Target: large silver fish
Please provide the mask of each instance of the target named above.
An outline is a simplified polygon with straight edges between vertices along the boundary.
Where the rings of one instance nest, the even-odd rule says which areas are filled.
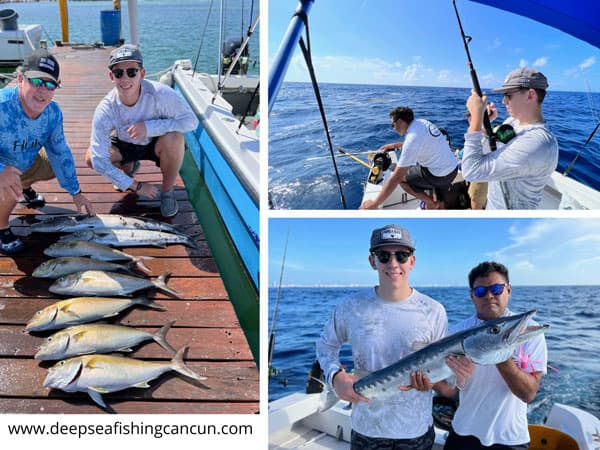
[[[114,351],[131,352],[131,347],[147,340],[153,340],[174,356],[176,352],[167,342],[166,335],[175,321],[171,321],[154,333],[152,333],[121,325],[99,324],[90,324],[74,326],[55,333],[47,338],[35,355],[35,359],[44,360],[57,360],[79,355],[97,353],[109,353]]]
[[[130,229],[166,231],[172,233],[181,233],[177,228],[169,224],[148,218],[136,217],[131,217],[113,214],[98,214],[93,216],[87,215],[65,216],[53,216],[31,225],[31,230],[35,232],[45,233],[62,232],[71,232],[96,229]]]
[[[106,229],[102,230],[92,230],[75,232],[61,237],[58,242],[79,241],[89,241],[116,247],[145,246],[151,246],[163,248],[170,244],[181,244],[198,249],[198,245],[186,235],[180,234],[174,234],[160,231],[148,230],[114,229],[113,230]]]
[[[94,355],[80,356],[60,361],[49,369],[48,374],[43,384],[44,388],[54,388],[69,392],[86,392],[100,407],[107,408],[100,394],[118,391],[131,387],[149,388],[148,382],[169,371],[175,371],[185,376],[198,380],[207,379],[195,373],[184,364],[183,355],[187,347],[182,347],[170,362],[166,363],[149,362],[132,358],[107,355]]]
[[[166,272],[154,280],[127,275],[114,272],[108,272],[92,270],[73,273],[59,278],[49,287],[50,292],[66,295],[117,296],[129,296],[138,291],[149,289],[154,287],[175,297],[180,298],[179,294],[175,291],[167,286],[166,281],[170,273]]]
[[[428,376],[429,380],[434,383],[451,377],[453,373],[445,361],[448,355],[464,355],[476,364],[485,365],[493,365],[507,360],[514,352],[517,346],[544,332],[549,325],[527,326],[527,323],[536,311],[532,310],[525,313],[488,321],[477,327],[459,332],[432,343],[389,366],[371,373],[354,383],[353,387],[356,392],[370,399],[381,400],[397,394],[400,386],[411,385],[410,374],[419,371]],[[319,411],[323,412],[332,407],[339,400],[331,389],[326,389],[323,394]]]
[[[140,305],[163,311],[166,311],[165,307],[159,304],[155,303],[153,299],[148,299],[144,297],[128,298],[78,297],[60,301],[46,307],[36,312],[26,325],[25,331],[39,331],[59,329],[74,325],[81,324],[114,316],[120,312],[134,305]]]
[[[76,272],[90,270],[113,271],[124,271],[132,275],[137,274],[129,267],[115,263],[82,257],[61,257],[45,261],[33,270],[32,276],[39,278],[58,278]]]
[[[144,264],[144,260],[153,259],[152,257],[140,256],[136,257],[123,252],[106,245],[85,241],[79,241],[75,240],[66,242],[58,242],[53,244],[44,250],[45,255],[53,257],[88,256],[94,259],[104,261],[133,261],[137,267],[149,273],[152,271]]]

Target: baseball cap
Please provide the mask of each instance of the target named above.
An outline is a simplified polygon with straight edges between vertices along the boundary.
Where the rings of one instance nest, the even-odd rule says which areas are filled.
[[[408,230],[397,225],[392,224],[373,230],[370,243],[370,252],[371,252],[380,247],[388,245],[398,245],[407,247],[414,251],[415,248]]]
[[[47,49],[38,49],[24,59],[23,68],[23,74],[28,78],[48,78],[57,83],[59,82],[59,73],[60,71],[58,61],[49,53]]]
[[[503,92],[518,88],[526,88],[547,90],[548,86],[547,78],[540,72],[531,68],[521,68],[513,71],[508,74],[505,79],[502,87],[493,89],[493,92]]]
[[[113,50],[110,54],[108,66],[109,70],[115,65],[122,62],[131,61],[137,62],[141,65],[143,65],[143,60],[141,52],[137,46],[129,44],[125,44]]]

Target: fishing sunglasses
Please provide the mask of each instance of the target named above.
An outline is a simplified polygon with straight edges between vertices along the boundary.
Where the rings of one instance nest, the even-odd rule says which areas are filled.
[[[513,91],[504,93],[504,98],[505,98],[509,101],[511,101],[514,94],[524,91],[527,91],[531,88],[523,87],[519,87],[519,88]]]
[[[495,296],[503,294],[504,289],[507,284],[505,283],[503,284],[496,284],[489,286],[478,286],[473,289],[473,296],[480,298],[486,296],[487,292],[491,292],[491,294]]]
[[[401,264],[406,263],[409,258],[412,254],[412,252],[405,252],[401,251],[397,252],[391,252],[382,250],[378,250],[371,253],[376,256],[380,263],[385,264],[390,261],[391,255],[395,255],[396,260]]]
[[[116,68],[118,69],[114,69],[111,71],[115,78],[120,79],[126,71],[128,77],[131,78],[137,77],[136,76],[140,69],[138,68],[130,68],[124,69]]]
[[[52,91],[56,90],[59,86],[59,84],[53,81],[45,80],[44,80],[40,78],[27,78],[27,79],[31,85],[37,88],[44,87],[47,91]]]

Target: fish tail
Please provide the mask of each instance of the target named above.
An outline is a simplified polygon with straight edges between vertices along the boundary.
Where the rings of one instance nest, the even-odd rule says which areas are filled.
[[[200,250],[200,246],[189,236],[186,236],[186,238],[184,242],[184,245],[193,248],[197,250]]]
[[[170,272],[166,272],[161,275],[154,282],[154,284],[156,288],[165,292],[177,298],[181,298],[179,293],[172,289],[167,286],[166,282],[167,278],[172,274]]]
[[[154,259],[153,257],[144,256],[140,256],[138,257],[134,257],[133,261],[135,265],[135,267],[142,271],[143,271],[150,274],[152,273],[151,269],[146,266],[144,262],[145,260]]]
[[[172,326],[175,322],[175,319],[166,324],[159,330],[153,335],[154,340],[162,347],[166,350],[174,356],[177,352],[166,340],[166,335]]]
[[[186,366],[184,362],[183,357],[188,347],[189,346],[184,346],[178,351],[171,361],[171,366],[173,370],[185,376],[198,380],[206,380],[207,378],[199,375],[194,372]]]
[[[144,306],[163,311],[167,311],[167,308],[160,304],[155,302],[154,299],[149,299],[145,297],[137,297],[131,300],[136,304],[139,304]]]

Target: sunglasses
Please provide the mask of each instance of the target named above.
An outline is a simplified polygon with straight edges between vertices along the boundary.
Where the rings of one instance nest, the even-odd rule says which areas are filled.
[[[397,252],[392,252],[380,250],[381,251],[375,251],[371,253],[376,256],[380,263],[385,264],[390,261],[391,255],[395,255],[396,260],[401,264],[406,263],[409,258],[412,254],[412,252],[405,252],[401,251]]]
[[[394,120],[391,124],[392,129],[393,128],[395,127],[395,123],[400,119],[398,119]]]
[[[475,297],[481,298],[486,295],[488,291],[495,296],[499,295],[503,293],[504,289],[507,284],[505,283],[503,284],[496,284],[489,286],[478,286],[473,289],[473,293]]]
[[[52,81],[44,80],[40,78],[27,78],[30,84],[35,87],[37,88],[44,87],[47,91],[52,91],[56,90],[59,86],[58,84]]]
[[[116,68],[118,69],[114,69],[111,71],[115,78],[120,79],[126,71],[128,77],[131,78],[137,77],[136,76],[140,69],[138,68],[130,68],[124,69]]]
[[[506,93],[504,93],[504,98],[505,98],[509,101],[511,101],[512,98],[516,93],[528,90],[528,88],[520,88],[516,90]]]

